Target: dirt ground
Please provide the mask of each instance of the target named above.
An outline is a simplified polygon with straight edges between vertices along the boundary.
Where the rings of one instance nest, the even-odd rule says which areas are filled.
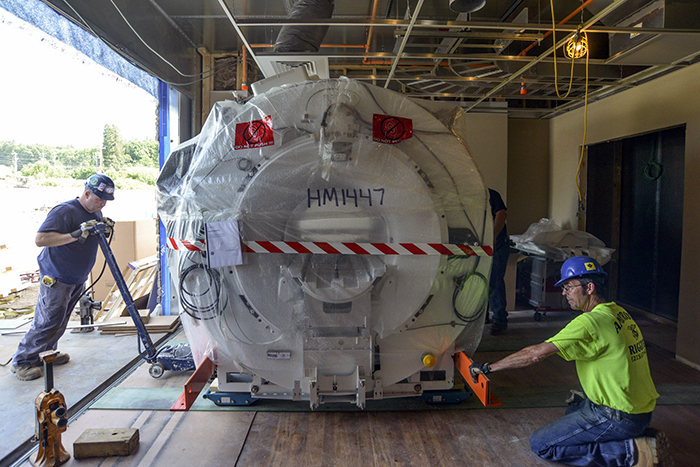
[[[35,305],[38,294],[39,287],[39,283],[30,283],[26,288],[8,296],[11,300],[5,303],[0,304],[0,311],[13,310],[21,309]]]
[[[50,210],[56,205],[81,195],[82,187],[80,183],[71,187],[41,187],[19,188],[10,183],[0,181],[0,211],[5,224],[0,229],[0,246],[5,245],[6,249],[0,251],[0,266],[3,270],[8,266],[23,269],[31,270],[36,268],[36,256],[40,253],[40,249],[34,243],[36,232]],[[115,200],[108,202],[103,211],[104,215],[116,221],[124,221],[155,217],[157,213],[155,198],[155,190],[149,191],[139,190],[121,191],[115,192]]]
[[[21,283],[21,274],[38,271],[37,257],[41,249],[34,244],[36,233],[51,208],[60,203],[79,196],[83,190],[80,182],[71,187],[15,187],[13,183],[0,181],[0,212],[4,221],[0,233],[0,298],[0,312],[10,309],[18,309],[35,305],[38,292],[38,283]],[[153,218],[156,214],[155,191],[118,191],[115,195],[115,201],[109,201],[102,213],[116,221]],[[13,293],[12,289],[20,289]]]

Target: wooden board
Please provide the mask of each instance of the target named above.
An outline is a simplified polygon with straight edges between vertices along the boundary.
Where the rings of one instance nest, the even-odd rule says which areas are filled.
[[[146,329],[149,333],[165,333],[174,331],[179,326],[179,316],[150,316],[148,321],[145,325]],[[126,320],[128,324],[112,326],[104,328],[99,332],[102,334],[137,334],[136,328],[131,317],[120,317],[106,323]]]
[[[140,298],[151,292],[156,275],[157,269],[157,264],[152,262],[148,262],[139,265],[133,270],[131,270],[129,276],[125,280],[126,286],[133,300]],[[108,321],[116,317],[129,315],[125,304],[116,283],[110,291],[108,296],[95,316],[95,321]]]

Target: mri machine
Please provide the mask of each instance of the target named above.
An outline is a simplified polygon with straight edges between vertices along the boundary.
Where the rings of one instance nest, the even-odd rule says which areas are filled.
[[[486,187],[465,142],[466,124],[463,111],[454,105],[413,100],[393,91],[343,78],[279,86],[244,101],[226,101],[215,104],[199,135],[174,149],[165,163],[157,184],[159,214],[167,233],[167,258],[172,284],[172,313],[179,313],[197,364],[206,356],[217,365],[219,392],[245,395],[249,401],[262,398],[307,400],[313,409],[327,402],[349,402],[363,408],[367,400],[420,395],[425,391],[446,391],[454,386],[454,352],[473,353],[480,342],[487,303],[493,227]]]

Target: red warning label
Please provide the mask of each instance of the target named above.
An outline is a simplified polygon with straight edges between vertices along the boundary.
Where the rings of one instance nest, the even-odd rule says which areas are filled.
[[[373,116],[373,141],[385,144],[396,144],[406,139],[411,138],[413,133],[412,120],[394,116],[375,114]]]
[[[274,145],[274,138],[272,129],[271,116],[267,116],[262,119],[249,122],[236,124],[235,133],[235,139],[234,150],[256,148]]]

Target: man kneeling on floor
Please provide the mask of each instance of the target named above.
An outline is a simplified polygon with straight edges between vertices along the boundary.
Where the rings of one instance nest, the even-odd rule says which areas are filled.
[[[568,361],[575,360],[577,372],[584,394],[574,390],[567,401],[569,406],[564,417],[535,431],[530,438],[531,449],[541,458],[574,466],[672,466],[667,437],[662,432],[649,427],[658,395],[650,374],[644,340],[640,328],[623,308],[605,299],[606,274],[592,257],[576,256],[565,261],[561,270],[561,280],[557,283],[572,309],[584,312],[553,337],[540,344],[527,347],[496,362],[483,364],[475,362],[469,367],[473,380],[479,374],[529,366],[555,353]]]
[[[44,247],[38,258],[38,262],[42,278],[33,320],[30,328],[21,341],[13,358],[11,370],[20,380],[27,381],[42,377],[39,354],[45,351],[57,349],[57,344],[67,327],[72,311],[85,289],[85,282],[95,262],[98,245],[97,237],[89,236],[87,228],[89,224],[102,220],[101,210],[108,200],[114,200],[114,183],[107,175],[95,174],[88,178],[81,196],[58,205],[51,210],[39,229],[35,242],[37,246]],[[60,352],[53,362],[54,366],[69,362],[69,354]]]

